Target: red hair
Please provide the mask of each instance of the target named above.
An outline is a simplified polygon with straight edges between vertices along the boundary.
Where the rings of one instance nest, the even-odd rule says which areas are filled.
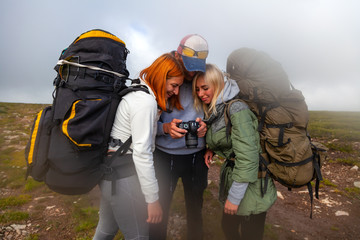
[[[177,59],[169,53],[166,53],[157,58],[151,65],[140,72],[140,77],[145,81],[155,94],[157,102],[160,108],[164,111],[166,111],[167,102],[169,105],[170,110],[174,107],[178,109],[178,110],[183,109],[180,103],[179,96],[174,94],[171,98],[167,99],[166,94],[166,82],[168,78],[175,77],[183,77],[184,75],[181,65]]]

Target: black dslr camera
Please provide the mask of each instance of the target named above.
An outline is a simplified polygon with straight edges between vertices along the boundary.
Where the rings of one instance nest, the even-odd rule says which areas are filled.
[[[199,127],[199,123],[195,121],[190,121],[186,122],[182,122],[178,124],[178,127],[182,129],[184,129],[188,131],[185,136],[185,138],[186,146],[189,148],[196,148],[198,144],[198,141],[197,130]]]

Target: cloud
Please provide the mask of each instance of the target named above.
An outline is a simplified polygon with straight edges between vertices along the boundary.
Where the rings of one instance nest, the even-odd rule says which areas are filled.
[[[305,99],[309,106],[311,106],[311,110],[328,110],[330,109],[334,111],[360,111],[360,97],[358,93],[358,87],[357,89],[352,86],[346,85],[342,85],[340,81],[337,85],[325,86],[322,88],[312,88],[311,85],[302,87]]]
[[[267,52],[271,56],[282,64],[291,81],[305,96],[310,109],[360,111],[358,93],[360,89],[360,16],[358,12],[360,1],[349,0],[345,2],[338,0],[298,1],[276,0],[269,1],[225,0],[221,2],[201,0],[195,1],[184,0],[180,3],[166,0],[154,1],[137,0],[133,1],[106,1],[101,4],[94,0],[63,1],[59,2],[45,0],[31,1],[21,0],[15,1],[5,0],[0,2],[0,14],[2,38],[0,38],[0,51],[3,55],[0,59],[0,101],[23,102],[51,102],[52,82],[56,74],[53,69],[61,51],[71,43],[81,33],[94,28],[100,28],[109,31],[124,40],[130,52],[127,65],[132,77],[136,77],[141,70],[150,65],[152,61],[163,53],[176,49],[181,38],[190,33],[198,33],[207,39],[210,49],[208,62],[216,64],[225,71],[227,56],[234,50],[241,47],[248,47]]]
[[[148,30],[143,26],[139,24],[132,24],[127,32],[128,32],[128,45],[127,45],[130,50],[130,54],[129,54],[127,63],[129,70],[131,74],[130,76],[136,78],[141,70],[146,67],[150,65],[156,58],[162,54],[162,51],[157,49],[154,46],[152,37]]]

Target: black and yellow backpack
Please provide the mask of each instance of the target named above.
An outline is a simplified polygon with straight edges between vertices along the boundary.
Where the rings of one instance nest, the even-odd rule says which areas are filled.
[[[110,163],[104,162],[107,153],[110,134],[118,105],[122,97],[128,92],[135,90],[144,90],[143,88],[127,87],[126,83],[129,73],[126,67],[126,58],[129,53],[123,41],[111,33],[102,30],[96,29],[82,34],[73,41],[67,49],[63,50],[56,66],[57,76],[54,81],[53,104],[39,112],[36,117],[30,134],[30,138],[25,151],[25,156],[28,168],[26,177],[30,176],[39,181],[44,181],[49,188],[56,192],[69,195],[86,193],[94,187],[107,172],[111,172]],[[119,152],[127,150],[131,142],[130,138]]]

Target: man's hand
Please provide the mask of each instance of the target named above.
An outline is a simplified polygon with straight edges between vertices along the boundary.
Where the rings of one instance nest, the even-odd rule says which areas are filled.
[[[163,129],[164,133],[166,133],[170,135],[173,139],[175,139],[179,138],[184,137],[187,132],[187,130],[183,129],[177,127],[177,124],[181,123],[183,121],[179,119],[173,119],[172,121],[168,123],[164,123],[163,125]]]
[[[224,213],[232,215],[235,215],[237,213],[238,205],[236,205],[232,203],[228,200],[227,199],[224,207]]]
[[[152,203],[148,203],[148,216],[147,223],[151,223],[153,224],[160,223],[162,220],[162,216],[163,214],[161,206],[158,200]]]
[[[207,131],[207,126],[205,122],[203,122],[201,118],[197,118],[196,121],[197,122],[199,123],[199,128],[197,130],[197,134],[199,138],[204,137]]]

